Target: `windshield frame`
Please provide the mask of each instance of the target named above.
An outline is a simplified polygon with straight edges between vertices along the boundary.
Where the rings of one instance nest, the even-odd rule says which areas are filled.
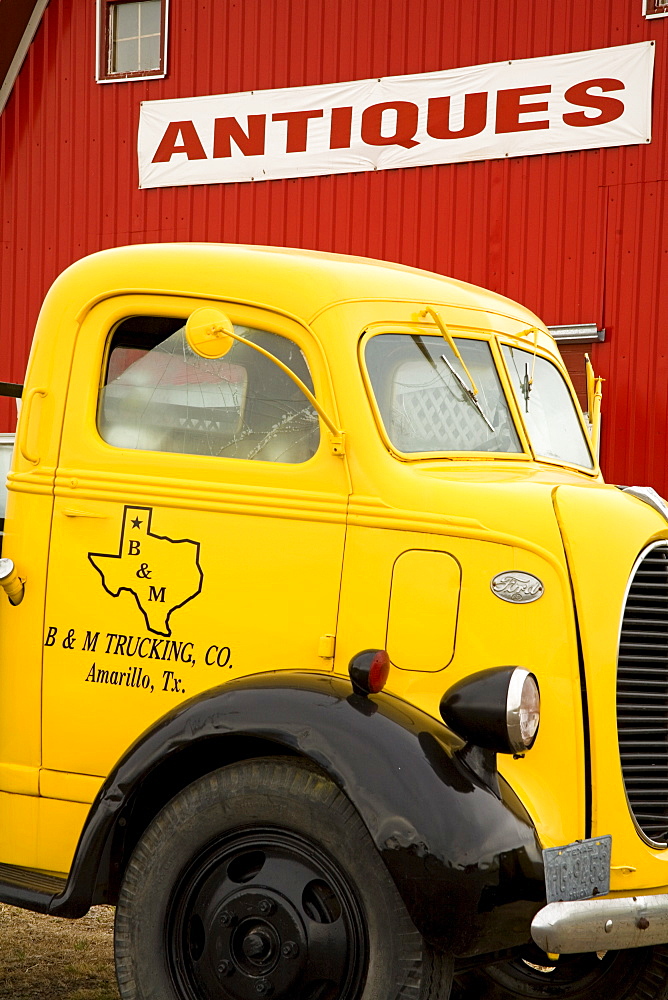
[[[536,347],[536,355],[555,366],[567,387],[581,427],[592,463],[591,467],[582,466],[559,459],[540,456],[534,449],[515,393],[502,350],[504,345],[534,352],[533,341],[491,331],[455,324],[448,324],[448,329],[455,340],[472,340],[486,343],[489,347],[514,428],[520,442],[521,451],[507,452],[465,451],[441,451],[403,452],[391,440],[383,419],[366,362],[366,346],[372,338],[385,334],[413,335],[434,337],[442,335],[435,324],[418,322],[386,321],[369,324],[363,330],[358,343],[358,358],[367,395],[381,440],[393,457],[404,463],[444,460],[452,462],[528,462],[565,468],[592,478],[600,477],[599,464],[591,446],[590,436],[579,402],[561,357],[540,347]]]
[[[380,436],[388,451],[398,460],[404,462],[422,462],[437,459],[452,461],[531,461],[532,455],[524,425],[519,421],[515,397],[497,345],[497,336],[494,332],[476,330],[468,326],[448,325],[455,340],[468,340],[486,343],[490,350],[495,369],[508,409],[512,425],[518,438],[521,450],[504,452],[436,450],[409,452],[401,451],[392,441],[386,428],[373,386],[371,376],[366,363],[366,347],[371,339],[384,334],[431,337],[442,337],[441,331],[434,324],[415,322],[411,323],[397,321],[371,324],[364,329],[358,345],[358,356],[367,395]]]

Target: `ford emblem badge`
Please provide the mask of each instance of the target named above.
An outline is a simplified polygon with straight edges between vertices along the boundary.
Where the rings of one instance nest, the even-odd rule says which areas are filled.
[[[544,586],[540,579],[529,573],[518,571],[508,571],[497,574],[491,581],[491,588],[494,594],[501,599],[510,603],[523,604],[534,602],[544,594]]]

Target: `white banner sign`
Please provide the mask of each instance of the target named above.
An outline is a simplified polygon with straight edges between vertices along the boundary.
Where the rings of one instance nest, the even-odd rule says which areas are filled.
[[[655,43],[645,42],[617,47],[429,73],[343,83],[142,103],[138,139],[139,177],[142,188],[253,181],[432,165],[650,142],[651,134],[651,94]]]

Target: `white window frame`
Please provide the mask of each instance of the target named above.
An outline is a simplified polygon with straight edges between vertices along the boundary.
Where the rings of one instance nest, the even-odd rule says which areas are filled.
[[[663,17],[668,16],[668,6],[663,10],[657,11],[653,9],[648,12],[648,7],[654,8],[654,3],[650,0],[643,0],[643,16],[648,19]]]
[[[108,8],[114,4],[107,0],[96,0],[96,81],[101,84],[144,81],[156,79],[163,79],[167,74],[168,65],[167,61],[169,26],[169,14],[170,0],[162,0],[163,10],[163,19],[162,32],[163,36],[162,65],[161,69],[153,71],[138,71],[130,73],[111,74],[107,67],[109,40],[109,30],[107,18]]]

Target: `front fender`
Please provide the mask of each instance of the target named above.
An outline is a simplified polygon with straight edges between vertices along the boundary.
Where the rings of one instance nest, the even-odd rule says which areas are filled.
[[[111,773],[93,804],[78,846],[66,891],[52,901],[50,912],[73,916],[85,910],[94,898],[96,884],[109,878],[117,859],[111,846],[132,819],[133,809],[173,774],[182,773],[187,760],[198,760],[198,769],[170,793],[202,774],[240,758],[239,746],[260,747],[252,753],[294,754],[310,760],[330,776],[358,810],[419,931],[433,944],[460,956],[498,951],[530,940],[530,921],[545,899],[541,854],[532,822],[510,788],[500,779],[496,789],[469,769],[457,752],[463,745],[445,727],[413,707],[385,693],[367,699],[354,694],[348,680],[322,675],[283,672],[243,678],[193,698],[160,720],[133,745]]]

